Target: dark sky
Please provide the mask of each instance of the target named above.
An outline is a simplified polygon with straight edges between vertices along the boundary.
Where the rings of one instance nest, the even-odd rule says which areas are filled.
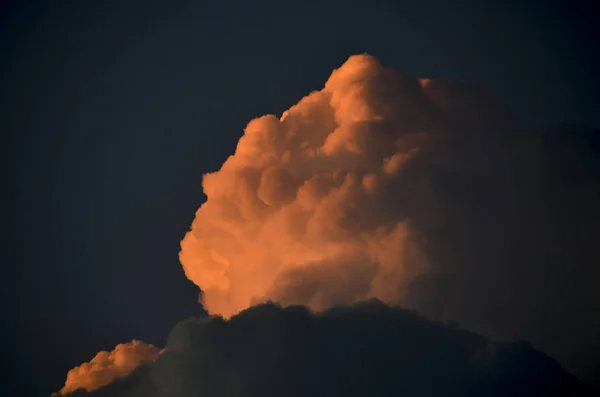
[[[567,122],[600,126],[598,61],[593,44],[598,38],[591,7],[579,1],[567,6],[558,1],[534,2],[439,1],[399,2],[373,0],[368,2],[334,2],[70,1],[4,1],[0,23],[1,129],[8,169],[8,200],[18,204],[5,225],[5,262],[1,273],[3,314],[9,344],[5,385],[12,395],[30,395],[16,390],[45,394],[60,388],[68,370],[98,352],[134,338],[161,345],[173,323],[203,311],[197,302],[198,289],[186,280],[177,257],[180,242],[202,201],[201,174],[217,169],[232,151],[247,121],[261,114],[280,113],[310,91],[320,88],[332,70],[354,53],[370,52],[386,65],[422,77],[452,77],[485,85],[523,122],[531,126]]]

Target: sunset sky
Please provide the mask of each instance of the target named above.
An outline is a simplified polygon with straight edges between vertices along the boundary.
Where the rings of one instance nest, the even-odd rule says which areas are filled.
[[[463,277],[458,285],[462,292],[445,312],[484,334],[533,338],[555,317],[581,329],[582,346],[571,364],[585,366],[591,383],[600,373],[600,361],[583,355],[600,353],[600,346],[584,345],[599,324],[591,324],[600,296],[585,289],[600,276],[576,265],[599,258],[590,248],[598,232],[598,162],[580,160],[581,142],[563,142],[563,135],[539,149],[536,135],[519,147],[521,130],[586,131],[600,128],[600,64],[593,43],[598,39],[597,18],[585,2],[522,2],[476,1],[362,2],[243,2],[159,1],[93,2],[9,1],[0,10],[0,52],[3,148],[7,148],[9,197],[17,204],[6,227],[6,259],[0,275],[6,346],[3,388],[11,395],[48,395],[62,388],[69,370],[120,344],[138,340],[163,348],[172,326],[187,318],[206,314],[198,301],[199,287],[236,283],[215,276],[208,282],[193,243],[184,246],[179,263],[180,244],[193,222],[218,225],[199,233],[219,259],[248,266],[240,252],[268,267],[224,304],[219,294],[204,293],[209,311],[228,316],[265,298],[323,309],[335,303],[351,303],[374,295],[385,302],[411,305],[431,318],[441,314],[421,296],[434,287],[420,286],[410,299],[389,291],[416,278],[426,268],[453,269]],[[244,204],[242,192],[229,197],[227,191],[247,176],[235,173],[247,163],[260,168],[261,200],[276,206],[287,201],[285,173],[263,160],[260,139],[267,140],[283,112],[297,104],[297,116],[279,131],[302,131],[309,121],[328,137],[327,116],[340,125],[354,124],[365,102],[363,122],[383,121],[381,132],[414,126],[432,133],[423,139],[417,133],[391,153],[365,146],[359,184],[366,192],[377,182],[366,173],[396,174],[405,158],[413,147],[426,154],[409,168],[408,184],[394,182],[390,191],[345,213],[360,228],[371,237],[358,247],[353,235],[338,233],[311,202],[322,196],[306,194],[305,210],[322,215],[309,235],[344,244],[319,249],[257,217],[255,230],[279,240],[246,241],[240,237],[209,240],[232,225],[214,209],[196,213],[212,191],[215,209]],[[290,256],[308,262],[331,261],[355,269],[372,259],[376,266],[340,272],[372,275],[375,281],[383,266],[394,276],[366,287],[328,289],[328,283],[310,286],[333,293],[315,300],[288,287],[298,280],[338,280],[331,273],[299,274]],[[514,278],[524,282],[509,299],[531,302],[518,316],[485,308],[486,316],[476,318],[476,302],[493,304],[505,296],[492,290],[496,279],[510,284]],[[415,250],[409,270],[385,263],[398,263],[380,241],[411,250],[411,227],[428,236],[435,252]],[[463,170],[483,189],[436,186],[434,193],[416,182],[422,172],[444,179],[443,171]],[[456,147],[444,136],[458,128],[466,133],[497,130],[513,132],[506,140],[476,138],[472,147]],[[320,169],[310,161],[290,161],[305,181],[322,172],[350,169],[338,156]],[[530,206],[518,214],[530,214],[531,203],[543,203],[527,223],[503,204],[522,195]],[[538,342],[560,354],[570,327],[566,325]],[[434,207],[463,228],[452,234],[431,219]],[[319,113],[322,96],[337,93],[339,105],[332,114]],[[525,174],[519,170],[530,172],[522,178],[549,177],[528,190],[508,176]],[[366,77],[364,97],[346,90],[347,81]],[[489,234],[486,224],[507,220],[469,250],[469,241]],[[507,208],[506,217],[476,205],[489,199],[492,208]],[[521,255],[505,268],[498,251]],[[409,191],[415,198],[397,205],[395,194]],[[256,139],[237,146],[241,136],[254,128]],[[563,233],[537,233],[548,225],[562,225]],[[333,138],[324,153],[335,154],[341,144]],[[596,131],[596,147],[583,145],[591,160],[598,151]],[[522,273],[517,263],[529,262],[535,271]],[[439,258],[423,264],[416,258],[422,253]],[[502,251],[496,236],[507,236],[505,245],[515,249]],[[430,115],[430,104],[445,117],[443,122]],[[471,265],[483,258],[490,259],[486,269]],[[384,219],[395,226],[377,235]],[[544,267],[535,258],[560,258]],[[557,284],[538,282],[538,271]],[[203,187],[203,175],[215,172],[213,179]],[[577,186],[573,193],[558,194],[566,186]],[[441,81],[430,87],[418,77]],[[394,145],[382,139],[378,147],[388,149]],[[297,150],[301,143],[287,140],[291,150]],[[278,243],[279,253],[263,254]],[[367,52],[375,58],[350,58]],[[260,116],[272,114],[275,125]],[[336,76],[333,69],[351,71]],[[313,91],[325,92],[303,100]],[[556,251],[543,249],[556,242]],[[538,257],[526,250],[535,246]],[[331,208],[343,205],[332,199]],[[390,216],[389,208],[402,208]]]

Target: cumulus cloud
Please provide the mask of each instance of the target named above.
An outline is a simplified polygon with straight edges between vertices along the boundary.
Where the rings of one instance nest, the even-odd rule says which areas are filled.
[[[497,343],[457,327],[446,327],[432,322],[410,311],[389,307],[378,301],[369,301],[347,307],[338,307],[315,315],[302,306],[289,306],[284,309],[277,305],[265,304],[250,308],[226,321],[217,316],[183,321],[174,327],[169,336],[166,349],[154,363],[140,367],[129,376],[96,391],[75,393],[70,397],[142,397],[315,396],[462,396],[584,396],[585,389],[576,378],[562,370],[557,362],[524,343],[511,344]]]
[[[396,204],[391,198],[407,164],[413,160],[433,130],[435,122],[419,81],[384,68],[371,56],[354,56],[333,73],[323,90],[311,93],[279,118],[269,115],[250,121],[234,153],[219,171],[204,175],[203,186],[208,199],[198,211],[191,230],[182,241],[180,257],[187,276],[203,290],[204,303],[209,312],[230,316],[258,301],[269,299],[307,305],[314,309],[323,309],[337,303],[347,303],[371,297],[393,302],[401,296],[405,283],[426,270],[427,264],[417,248],[409,217],[401,213],[393,214]]]
[[[415,310],[435,319],[457,321],[470,329],[501,340],[526,339],[585,376],[598,364],[600,324],[600,251],[596,250],[600,235],[600,166],[595,159],[600,150],[597,132],[572,127],[537,131],[522,129],[482,87],[447,80],[418,79],[384,67],[370,55],[354,56],[332,73],[322,90],[310,93],[279,117],[270,114],[249,122],[234,154],[225,161],[220,170],[204,175],[203,186],[208,200],[198,209],[190,231],[181,242],[180,259],[187,277],[203,290],[203,303],[210,313],[230,316],[254,304],[271,300],[287,305],[300,304],[319,310],[372,297]]]
[[[217,171],[203,176],[206,198],[181,244],[180,259],[187,277],[202,289],[202,304],[217,317],[186,321],[173,328],[166,351],[151,364],[158,351],[118,369],[108,358],[114,353],[102,352],[93,361],[71,371],[63,392],[107,386],[91,392],[80,390],[72,395],[93,396],[161,396],[378,395],[419,392],[410,395],[536,395],[550,389],[563,396],[576,384],[554,361],[527,346],[489,342],[488,338],[504,342],[524,339],[548,353],[587,382],[600,378],[600,266],[600,133],[574,125],[532,130],[519,126],[483,87],[441,79],[420,79],[386,68],[370,55],[353,56],[330,76],[322,90],[310,93],[280,116],[268,115],[250,121],[234,152]],[[440,322],[454,322],[485,337],[453,328],[442,328],[410,312],[373,304],[327,310],[341,304],[351,304],[371,298],[404,307]],[[254,306],[271,300],[289,309],[270,305]],[[312,314],[295,305],[304,305],[320,314]]]
[[[67,377],[64,387],[57,393],[53,395],[59,397],[62,395],[66,395],[80,389],[90,391],[95,390],[131,373],[135,368],[144,363],[148,363],[154,361],[161,350],[156,347],[137,340],[130,341],[132,342],[117,345],[113,351],[101,351],[90,361],[82,364],[69,371]]]

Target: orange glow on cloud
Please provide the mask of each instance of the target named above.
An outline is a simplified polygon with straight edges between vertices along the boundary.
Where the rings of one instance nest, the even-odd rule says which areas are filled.
[[[151,362],[155,360],[161,350],[153,345],[136,340],[131,342],[117,345],[112,352],[104,351],[99,352],[92,360],[74,368],[68,372],[67,378],[64,386],[61,390],[59,395],[64,395],[72,392],[78,389],[84,389],[88,391],[95,390],[112,382],[117,378],[125,376],[131,373],[136,367],[145,362]]]
[[[272,300],[287,304],[303,304],[319,311],[336,304],[351,303],[373,296],[387,302],[402,303],[404,283],[428,268],[416,244],[409,220],[390,211],[393,202],[390,198],[406,164],[428,136],[428,130],[434,127],[428,112],[424,87],[419,80],[382,67],[376,59],[368,55],[353,56],[332,74],[322,90],[311,93],[284,113],[281,119],[271,114],[252,120],[247,126],[234,154],[227,159],[219,171],[204,175],[203,186],[208,199],[198,210],[191,228],[181,243],[180,260],[188,278],[203,290],[203,303],[209,312],[228,317],[258,302]]]

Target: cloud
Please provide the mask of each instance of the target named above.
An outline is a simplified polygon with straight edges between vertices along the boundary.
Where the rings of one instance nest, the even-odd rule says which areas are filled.
[[[419,81],[383,68],[373,57],[356,55],[333,73],[323,90],[311,93],[279,118],[269,115],[250,121],[234,153],[219,171],[204,175],[203,186],[208,199],[198,211],[191,230],[182,241],[180,257],[187,276],[203,290],[204,304],[210,312],[229,316],[257,302],[269,299],[307,305],[315,309],[323,309],[337,303],[349,303],[373,296],[390,302],[399,297],[406,282],[426,270],[426,262],[419,254],[408,217],[404,214],[393,214],[392,191],[402,177],[402,171],[429,137],[433,110],[428,104]],[[299,295],[284,287],[293,284]],[[310,286],[301,287],[305,275]]]
[[[128,375],[136,368],[142,364],[154,361],[161,350],[156,347],[137,340],[130,341],[132,342],[117,345],[113,351],[101,351],[90,361],[82,364],[69,371],[64,387],[54,396],[66,395],[80,389],[91,391],[95,390],[115,381],[116,379]]]
[[[519,126],[484,88],[444,79],[418,79],[384,67],[370,55],[353,56],[331,74],[323,89],[309,94],[279,117],[270,114],[249,122],[234,154],[225,161],[220,170],[204,175],[203,185],[207,198],[182,242],[180,258],[187,277],[203,290],[203,303],[210,313],[230,316],[254,304],[270,300],[288,305],[301,304],[319,310],[372,298],[416,310],[434,319],[457,321],[470,329],[500,340],[527,339],[585,377],[598,368],[600,323],[600,279],[598,242],[600,238],[600,177],[598,131],[567,127],[532,131]]]
[[[305,307],[290,306],[285,309],[271,303],[253,307],[225,321],[219,316],[184,321],[174,327],[169,336],[166,350],[153,363],[140,367],[129,376],[96,391],[74,393],[70,397],[123,397],[262,396],[387,396],[392,395],[429,396],[577,396],[585,390],[578,380],[561,369],[558,363],[525,343],[509,344],[497,343],[457,327],[446,327],[432,322],[410,311],[389,307],[378,301],[368,301],[349,307],[339,307],[317,314],[310,313]]]

